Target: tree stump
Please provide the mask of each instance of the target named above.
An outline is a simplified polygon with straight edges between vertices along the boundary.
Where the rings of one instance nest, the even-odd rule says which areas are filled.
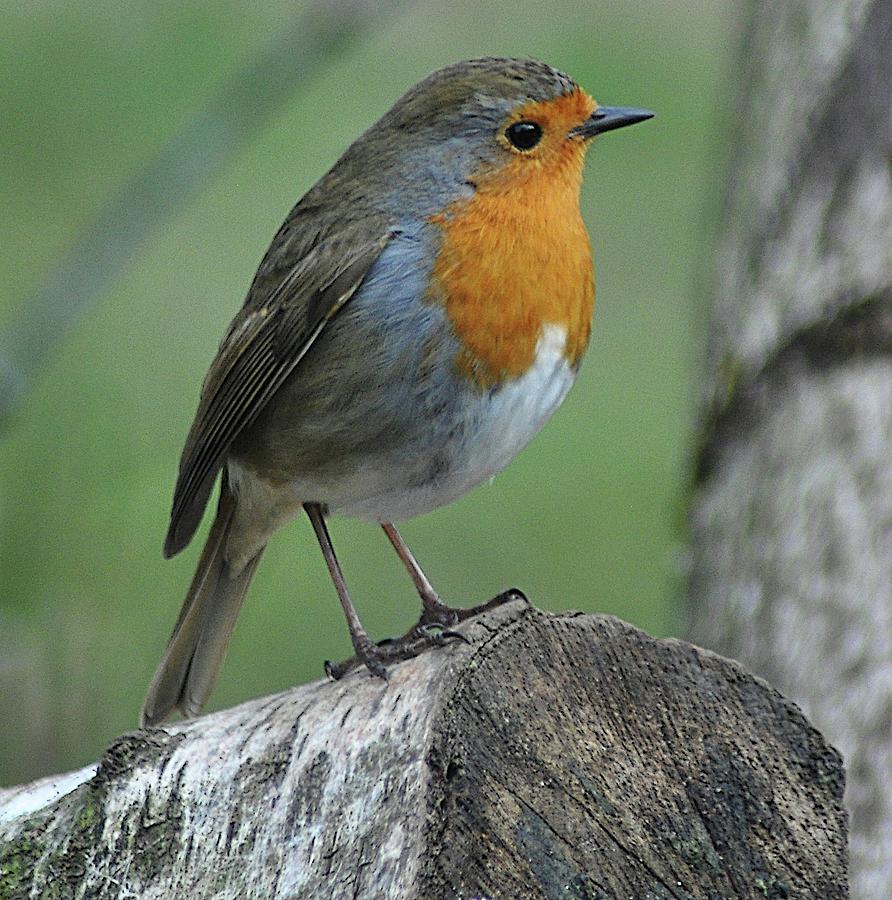
[[[792,703],[733,662],[675,640],[655,640],[615,618],[577,614],[547,615],[518,600],[463,624],[469,644],[455,642],[392,668],[387,684],[357,670],[338,682],[317,682],[189,722],[125,734],[112,743],[97,766],[0,793],[0,897],[279,898],[767,898],[842,898],[847,897],[842,762]]]

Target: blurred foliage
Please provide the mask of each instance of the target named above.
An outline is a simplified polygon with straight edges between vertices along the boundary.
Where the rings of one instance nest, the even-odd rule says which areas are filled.
[[[207,100],[196,108],[144,167],[137,166],[104,203],[98,216],[82,229],[65,253],[43,274],[38,288],[24,300],[18,313],[0,335],[0,430],[4,429],[34,377],[85,307],[112,282],[129,259],[141,250],[147,239],[200,189],[260,126],[266,125],[274,112],[295,94],[295,85],[310,81],[319,69],[374,24],[396,11],[407,0],[392,0],[371,4],[364,0],[314,0],[304,7],[241,68],[220,80]]]
[[[411,4],[331,60],[196,194],[181,205],[60,343],[0,442],[0,712],[0,782],[9,783],[87,763],[119,732],[134,727],[141,698],[172,626],[201,543],[166,563],[160,553],[178,457],[207,364],[269,241],[287,210],[349,143],[415,81],[439,65],[480,54],[537,56],[565,69],[604,103],[648,106],[658,112],[655,121],[600,140],[590,153],[583,199],[598,266],[598,307],[592,345],[579,382],[551,424],[503,475],[452,506],[404,525],[403,533],[443,596],[457,603],[477,603],[510,584],[520,586],[542,607],[612,612],[661,635],[674,630],[682,532],[678,518],[702,329],[697,280],[721,178],[724,74],[732,27],[728,2],[473,2]],[[22,314],[20,303],[136,169],[144,167],[224,80],[248,65],[296,16],[294,3],[100,1],[87,4],[31,3],[4,10],[4,53],[16,63],[0,68],[0,196],[6,214],[0,221],[0,330]],[[219,707],[320,676],[322,660],[350,654],[346,626],[307,521],[297,521],[273,539],[248,598],[212,706]],[[333,535],[365,624],[376,637],[402,632],[417,616],[417,599],[380,529],[336,518]]]

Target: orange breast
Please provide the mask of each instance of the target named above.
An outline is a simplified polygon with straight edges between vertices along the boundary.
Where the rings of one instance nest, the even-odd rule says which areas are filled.
[[[569,364],[577,365],[588,343],[594,300],[594,278],[589,239],[579,211],[579,198],[585,149],[582,142],[565,138],[570,127],[591,112],[592,101],[581,92],[544,104],[533,104],[539,122],[549,115],[551,145],[544,146],[538,158],[511,156],[503,167],[478,173],[475,195],[457,203],[435,219],[442,230],[441,248],[434,266],[430,300],[443,304],[462,345],[455,367],[481,389],[521,376],[534,363],[538,338],[546,324],[563,326],[567,335],[565,353]],[[530,110],[520,110],[517,118],[530,114]]]

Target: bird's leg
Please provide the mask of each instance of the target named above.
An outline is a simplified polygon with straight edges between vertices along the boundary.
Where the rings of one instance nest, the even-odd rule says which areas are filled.
[[[461,608],[451,607],[443,603],[407,545],[394,525],[390,523],[382,523],[382,528],[412,579],[423,605],[423,611],[417,628],[434,625],[447,629],[467,619],[507,602],[518,599],[527,600],[521,591],[514,589],[506,591],[484,604],[469,608]],[[464,637],[457,633],[446,631],[441,633],[442,637]]]
[[[365,665],[373,675],[386,679],[387,675],[385,664],[409,659],[431,647],[441,645],[451,639],[468,640],[463,635],[449,628],[479,613],[515,599],[526,599],[522,593],[516,590],[507,591],[485,604],[468,609],[449,607],[441,601],[411,552],[393,525],[384,523],[383,528],[413,580],[424,607],[419,623],[400,638],[374,643],[362,625],[349,593],[344,576],[336,556],[320,503],[305,503],[304,508],[312,524],[345,615],[356,657],[341,663],[326,663],[326,671],[335,681],[359,665]]]
[[[389,523],[382,523],[382,527],[398,556],[412,579],[423,605],[424,611],[423,617],[428,616],[431,620],[444,625],[457,623],[458,617],[449,618],[451,613],[456,612],[443,603],[407,545],[394,525]]]
[[[377,652],[378,648],[372,641],[361,623],[351,598],[340,566],[336,556],[320,505],[316,503],[305,503],[304,508],[312,524],[346,618],[352,643],[357,656],[375,676],[387,679],[386,670]]]
[[[336,556],[320,504],[306,503],[304,508],[313,526],[346,618],[356,656],[341,663],[326,662],[326,674],[337,680],[359,665],[365,665],[373,675],[387,679],[386,664],[412,658],[426,649],[443,644],[450,637],[465,638],[442,627],[431,628],[428,622],[420,623],[400,638],[374,643],[362,625],[351,599],[344,577]]]

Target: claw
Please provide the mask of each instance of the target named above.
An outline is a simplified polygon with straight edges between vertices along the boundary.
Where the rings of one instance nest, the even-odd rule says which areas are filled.
[[[515,588],[509,588],[501,593],[484,605],[487,608],[493,608],[509,602],[517,601],[521,601],[529,605],[530,601],[522,590]]]
[[[442,632],[441,637],[449,639],[457,639],[470,646],[472,645],[472,641],[462,633],[451,629],[446,629]]]
[[[436,622],[431,622],[418,625],[416,630],[421,635],[439,644],[444,643],[452,639],[457,639],[469,645],[472,643],[465,635],[455,630],[445,627],[442,623]]]
[[[385,682],[389,681],[389,676],[386,668],[381,661],[373,658],[361,658],[357,656],[335,664],[330,660],[326,660],[324,664],[325,675],[334,681],[338,681],[357,668],[364,665],[368,670],[370,674],[381,679]]]
[[[376,677],[381,679],[386,682],[389,681],[388,671],[384,665],[379,659],[373,658],[363,658],[362,661],[371,674]]]

